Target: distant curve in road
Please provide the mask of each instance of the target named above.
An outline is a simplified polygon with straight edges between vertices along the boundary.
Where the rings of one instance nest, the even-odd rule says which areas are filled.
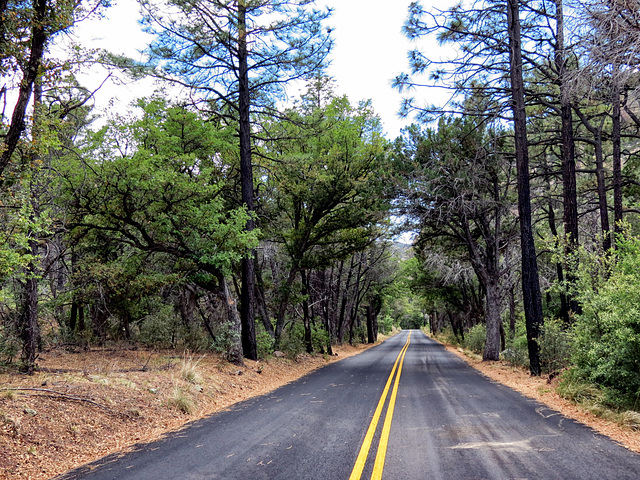
[[[571,480],[606,479],[640,479],[640,457],[590,429],[481,375],[421,332],[405,331],[360,354],[329,365],[270,393],[238,404],[231,409],[193,423],[157,442],[139,445],[130,453],[110,456],[62,475],[57,479],[126,480],[199,479],[250,480],[257,479],[351,479],[440,479],[444,480],[517,479]]]

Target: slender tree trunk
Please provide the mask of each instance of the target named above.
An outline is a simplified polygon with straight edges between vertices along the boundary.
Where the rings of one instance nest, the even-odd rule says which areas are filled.
[[[564,230],[566,238],[566,256],[570,257],[578,245],[579,241],[577,197],[575,151],[575,143],[573,127],[572,107],[567,90],[567,65],[564,41],[564,25],[563,4],[562,0],[556,0],[556,21],[557,31],[555,61],[559,79],[561,108],[561,149],[563,192],[563,214]],[[580,309],[577,301],[565,294],[566,306],[563,306],[563,315],[568,323],[570,316],[569,310],[578,314]],[[575,280],[575,275],[568,266],[567,271],[567,280],[571,285]]]
[[[38,281],[40,274],[38,232],[31,228],[28,234],[29,240],[28,242],[31,258],[26,268],[23,301],[22,323],[21,327],[23,342],[23,367],[29,375],[33,374],[36,366],[35,362],[38,352],[38,348],[40,341],[40,330],[38,322]],[[39,195],[37,183],[38,169],[34,167],[30,183],[30,191],[32,210],[30,217],[30,222],[35,225],[40,214]],[[35,106],[33,139],[37,142],[40,138],[37,125],[37,109],[41,102],[41,86],[36,81],[35,96]],[[31,160],[34,165],[39,159],[38,154],[33,153]]]
[[[623,210],[622,185],[621,139],[621,112],[620,103],[621,101],[620,88],[618,84],[618,71],[619,67],[614,67],[613,80],[612,105],[613,106],[612,119],[612,135],[613,149],[612,153],[613,171],[614,216],[614,231],[620,234],[622,230]]]
[[[313,353],[312,328],[309,310],[309,303],[307,297],[309,291],[308,286],[308,278],[306,270],[302,268],[301,272],[302,290],[301,292],[303,297],[302,304],[303,314],[304,332],[304,340],[305,346],[307,353]]]
[[[372,344],[376,341],[375,335],[374,318],[374,307],[370,304],[366,306],[367,328],[367,343]]]
[[[24,285],[23,310],[21,321],[21,330],[23,342],[23,353],[22,357],[24,371],[31,376],[35,370],[40,340],[40,330],[38,320],[38,276],[39,272],[36,263],[37,259],[28,263],[26,270],[26,279]],[[30,254],[37,258],[38,254],[38,242],[31,238],[29,241]]]
[[[232,363],[240,366],[244,364],[243,359],[243,346],[241,341],[242,331],[241,319],[239,318],[235,300],[233,298],[230,292],[225,278],[223,277],[219,279],[220,287],[220,293],[219,295],[224,307],[229,325],[230,325],[234,341],[232,343],[229,347],[227,354],[227,359]]]
[[[596,175],[597,183],[597,189],[599,208],[601,228],[603,236],[603,247],[606,252],[611,248],[611,232],[609,222],[609,216],[606,184],[605,177],[602,142],[602,127],[600,127],[595,138]]]
[[[46,13],[48,8],[47,0],[33,0],[34,15],[31,36],[30,56],[19,88],[17,101],[12,116],[11,122],[3,143],[3,147],[0,157],[0,178],[7,166],[25,128],[25,120],[26,112],[33,89],[38,76],[48,36],[47,30]]]
[[[522,262],[522,279],[524,307],[531,374],[537,376],[541,374],[538,339],[543,324],[542,305],[537,260],[533,235],[530,192],[528,143],[526,127],[526,115],[524,97],[524,87],[519,14],[519,0],[507,0],[507,17],[509,37],[510,57],[510,73],[514,122],[515,149],[518,184],[518,204],[521,238]]]
[[[255,213],[251,148],[250,99],[248,68],[248,53],[246,15],[246,0],[240,0],[238,6],[238,55],[239,95],[239,126],[240,148],[240,168],[242,200],[251,216],[246,225],[246,230],[251,231],[255,228],[254,211]],[[257,360],[257,347],[255,329],[255,252],[251,251],[242,261],[241,266],[242,271],[241,302],[242,346],[245,357],[252,360]]]
[[[291,289],[295,280],[298,270],[294,268],[292,268],[289,273],[286,282],[282,289],[282,294],[279,304],[276,320],[275,337],[274,347],[277,351],[280,347],[280,344],[284,330],[287,309],[291,292]]]
[[[275,332],[268,312],[265,294],[265,288],[261,270],[258,265],[255,270],[256,276],[256,305],[264,327],[266,332],[274,339],[275,337]]]

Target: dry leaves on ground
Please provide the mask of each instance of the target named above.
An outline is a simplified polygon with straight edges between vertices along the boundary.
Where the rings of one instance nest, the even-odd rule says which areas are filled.
[[[244,368],[228,364],[217,355],[205,354],[182,354],[125,349],[95,350],[73,353],[62,350],[55,350],[41,355],[39,361],[40,371],[33,377],[8,372],[0,374],[0,478],[23,479],[47,479],[106,455],[125,449],[137,443],[151,441],[194,420],[204,417],[245,399],[268,392],[326,364],[363,351],[367,346],[343,346],[335,348],[338,356],[302,355],[295,359],[277,358],[256,362],[246,360]]]

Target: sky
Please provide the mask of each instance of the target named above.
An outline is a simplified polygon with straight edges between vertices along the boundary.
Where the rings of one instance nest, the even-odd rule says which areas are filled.
[[[411,119],[400,119],[397,114],[401,103],[401,95],[391,87],[391,81],[397,75],[408,70],[407,52],[413,45],[400,33],[411,0],[318,0],[318,6],[327,5],[335,10],[327,25],[332,27],[335,44],[328,72],[336,81],[337,94],[346,94],[352,103],[371,99],[375,112],[381,117],[387,138],[393,139],[400,134],[400,130],[411,123]],[[86,22],[78,27],[76,35],[87,46],[107,48],[115,53],[123,53],[134,58],[142,59],[139,50],[143,49],[150,37],[140,30],[137,2],[133,0],[115,0],[115,5],[106,11],[106,18],[99,21]],[[141,86],[110,86],[97,94],[99,106],[107,103],[107,99],[113,97],[126,105],[137,96],[148,94],[151,87],[148,83]],[[102,82],[100,75],[88,78],[94,89]]]

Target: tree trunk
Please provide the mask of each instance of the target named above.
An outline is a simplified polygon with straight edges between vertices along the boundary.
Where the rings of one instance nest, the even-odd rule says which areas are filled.
[[[302,290],[301,292],[303,297],[302,304],[303,314],[304,332],[304,341],[307,354],[313,353],[312,333],[312,329],[310,316],[309,311],[309,305],[307,297],[308,293],[308,279],[306,270],[302,269],[301,272]]]
[[[239,98],[238,103],[239,109],[240,169],[242,201],[251,216],[247,222],[246,229],[249,233],[255,228],[254,211],[255,213],[251,149],[250,98],[248,68],[248,54],[245,0],[240,0],[238,6],[238,52]],[[252,360],[257,360],[257,346],[255,330],[255,252],[251,251],[241,262],[242,275],[241,302],[242,348],[245,357]]]
[[[224,307],[228,323],[232,333],[232,342],[228,349],[227,356],[228,361],[236,365],[242,366],[244,364],[243,359],[243,345],[241,341],[242,333],[242,327],[235,301],[230,293],[225,277],[219,278],[220,287],[220,291],[219,295]]]
[[[21,331],[23,343],[23,353],[22,358],[24,371],[31,376],[34,373],[40,340],[40,330],[38,322],[38,269],[35,262],[38,260],[34,260],[28,263],[26,270],[26,279],[24,285],[23,310],[21,318]],[[34,239],[29,240],[30,254],[37,258],[38,254],[38,242]]]
[[[48,28],[46,20],[47,0],[33,0],[34,15],[31,36],[30,56],[20,84],[17,101],[12,116],[11,123],[4,139],[2,152],[0,156],[0,178],[7,166],[25,128],[25,116],[34,85],[38,76],[48,36]]]
[[[371,344],[375,343],[376,339],[375,337],[374,318],[373,305],[366,305],[366,310],[367,324],[366,322],[367,330],[367,343]]]
[[[611,247],[611,232],[609,222],[609,216],[607,194],[604,165],[602,143],[602,127],[600,127],[595,138],[596,175],[597,181],[597,189],[599,208],[601,228],[603,236],[603,247],[606,253]]]
[[[485,315],[486,323],[486,339],[485,348],[483,354],[483,361],[495,361],[499,360],[501,342],[500,338],[501,324],[500,306],[501,300],[498,282],[494,281],[489,281],[486,285],[486,311]]]
[[[612,137],[613,149],[612,153],[613,171],[613,185],[614,207],[614,231],[620,234],[622,230],[623,210],[622,188],[621,143],[621,119],[620,104],[621,98],[617,72],[619,68],[617,66],[614,68],[613,79],[612,106],[613,106],[612,119]]]
[[[538,376],[541,374],[538,339],[543,322],[542,305],[537,260],[533,235],[530,193],[528,143],[526,125],[526,115],[524,97],[524,87],[519,14],[519,0],[507,0],[507,18],[509,37],[510,59],[510,74],[514,123],[515,149],[518,184],[518,204],[521,238],[522,262],[522,282],[524,307],[531,374]]]
[[[297,274],[297,269],[292,268],[289,273],[281,294],[282,295],[280,300],[276,319],[275,338],[274,347],[277,351],[280,347],[280,344],[284,330],[287,309],[291,292],[291,290]]]
[[[275,332],[268,312],[265,294],[265,289],[261,269],[257,266],[255,270],[256,276],[256,305],[264,327],[266,332],[274,339],[275,337]]]

